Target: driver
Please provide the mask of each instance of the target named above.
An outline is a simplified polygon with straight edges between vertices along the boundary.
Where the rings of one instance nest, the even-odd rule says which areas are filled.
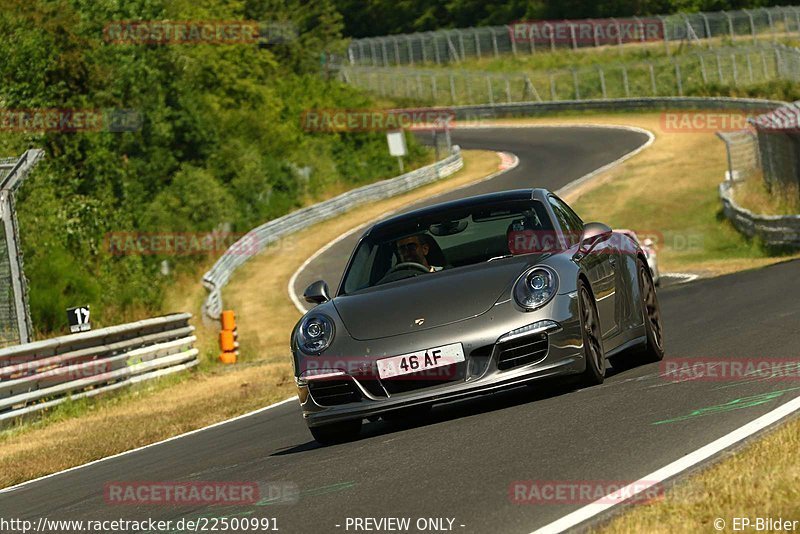
[[[443,267],[430,265],[427,258],[430,250],[430,246],[424,234],[418,234],[396,240],[396,248],[400,263],[410,262],[417,263],[429,269],[430,272],[442,271]]]

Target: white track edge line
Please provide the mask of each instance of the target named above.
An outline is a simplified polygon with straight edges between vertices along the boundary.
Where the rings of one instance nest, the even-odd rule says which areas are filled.
[[[90,466],[156,446],[192,435],[226,424],[258,414],[298,399],[297,395],[241,415],[203,427],[170,437],[163,440],[132,449],[63,470],[20,483],[16,485],[0,489],[0,494],[6,493],[16,490],[33,483]]]
[[[634,496],[661,482],[673,477],[762,430],[770,426],[800,410],[800,396],[792,400],[706,445],[659,469],[637,481],[615,492],[574,511],[561,518],[534,531],[533,534],[557,534],[574,527],[622,502],[608,502],[620,499],[624,495]]]

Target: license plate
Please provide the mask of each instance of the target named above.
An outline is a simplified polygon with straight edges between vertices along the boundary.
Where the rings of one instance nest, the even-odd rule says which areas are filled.
[[[465,361],[465,358],[461,342],[448,345],[424,350],[402,355],[377,360],[378,371],[380,378],[388,378],[410,374],[446,366]]]

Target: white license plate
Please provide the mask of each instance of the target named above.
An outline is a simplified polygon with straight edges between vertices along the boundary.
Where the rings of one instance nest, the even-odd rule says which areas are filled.
[[[377,360],[379,378],[389,378],[446,366],[465,361],[465,358],[461,342],[398,356]]]

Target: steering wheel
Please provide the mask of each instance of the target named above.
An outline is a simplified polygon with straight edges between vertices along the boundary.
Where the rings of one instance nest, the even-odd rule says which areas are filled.
[[[406,269],[410,269],[419,270],[422,272],[426,273],[430,272],[430,269],[419,263],[415,262],[401,262],[394,266],[387,272],[387,276],[396,272],[400,270]]]

